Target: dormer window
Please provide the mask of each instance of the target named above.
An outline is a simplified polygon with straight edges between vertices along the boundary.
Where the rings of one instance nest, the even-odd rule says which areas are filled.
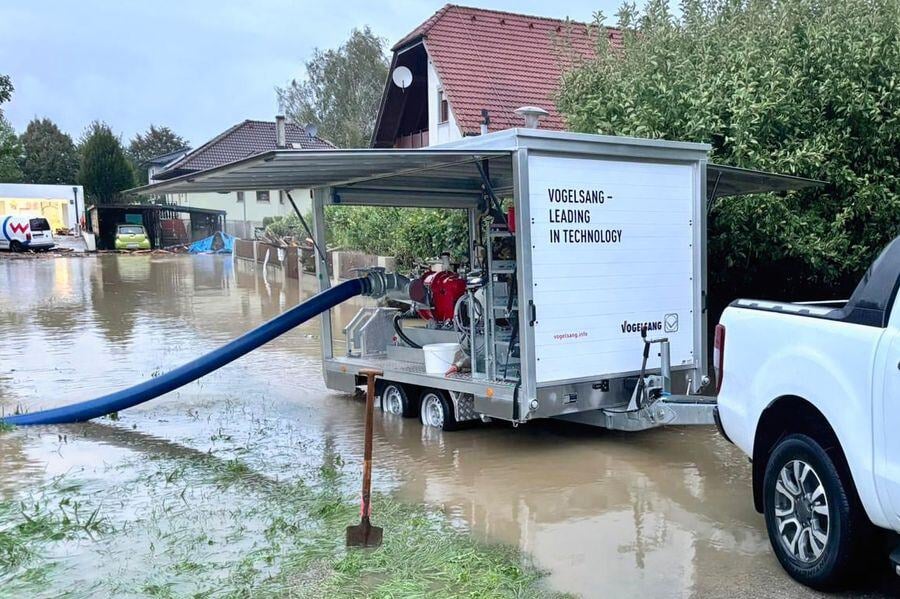
[[[438,89],[438,123],[440,124],[445,123],[449,121],[449,104],[446,96],[443,89]]]

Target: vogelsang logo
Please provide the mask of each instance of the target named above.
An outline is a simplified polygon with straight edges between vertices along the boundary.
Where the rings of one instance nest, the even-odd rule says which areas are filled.
[[[633,323],[626,320],[621,325],[621,333],[639,333],[645,328],[648,332],[661,330],[663,327],[663,321],[650,321]]]
[[[639,333],[646,328],[646,332],[663,331],[670,334],[679,331],[679,317],[677,313],[667,313],[662,320],[638,322],[630,322],[626,320],[621,323],[621,332],[624,334],[635,333]]]

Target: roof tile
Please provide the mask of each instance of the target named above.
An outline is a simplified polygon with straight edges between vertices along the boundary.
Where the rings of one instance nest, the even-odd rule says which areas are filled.
[[[233,126],[188,154],[173,164],[162,173],[157,174],[155,178],[164,179],[168,175],[174,176],[219,166],[263,152],[276,149],[276,125],[274,121],[246,120]],[[286,144],[303,149],[334,149],[330,142],[315,136],[311,136],[305,129],[292,122],[285,122]]]
[[[554,95],[558,89],[561,76],[578,61],[595,57],[600,28],[583,23],[447,4],[393,47],[395,51],[422,38],[436,67],[452,111],[463,134],[477,134],[480,128],[482,108],[489,111],[491,121],[490,130],[500,130],[522,125],[522,119],[514,113],[515,109],[528,105],[539,106],[551,113],[540,122],[544,129],[565,130],[564,119],[557,109]],[[622,38],[620,29],[607,28],[608,41],[613,48],[621,48]]]

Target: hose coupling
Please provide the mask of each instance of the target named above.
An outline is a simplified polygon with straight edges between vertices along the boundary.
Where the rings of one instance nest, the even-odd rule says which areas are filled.
[[[370,267],[358,269],[360,273],[365,275],[369,282],[370,291],[366,295],[375,298],[388,297],[393,299],[408,300],[409,296],[408,290],[410,282],[409,278],[394,272],[387,272],[384,267]]]

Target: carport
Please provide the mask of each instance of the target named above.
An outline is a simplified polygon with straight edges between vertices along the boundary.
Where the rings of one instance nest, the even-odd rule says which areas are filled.
[[[116,227],[121,224],[131,224],[144,225],[153,249],[185,244],[208,237],[218,231],[224,231],[225,211],[173,205],[139,204],[90,205],[87,214],[87,228],[96,235],[98,249],[114,249]]]

